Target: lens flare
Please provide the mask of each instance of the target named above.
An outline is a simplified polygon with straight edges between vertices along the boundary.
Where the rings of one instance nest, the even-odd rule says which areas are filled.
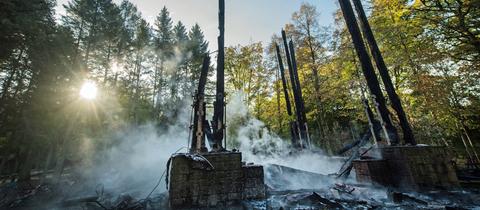
[[[97,94],[97,87],[95,83],[96,82],[90,81],[86,81],[82,86],[80,90],[80,96],[85,99],[90,100],[92,100],[96,98]]]

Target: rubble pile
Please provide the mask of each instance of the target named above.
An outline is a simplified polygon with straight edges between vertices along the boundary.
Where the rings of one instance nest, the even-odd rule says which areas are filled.
[[[210,209],[323,209],[474,209],[480,207],[480,191],[476,190],[444,190],[426,191],[419,193],[408,191],[391,190],[383,187],[365,184],[359,184],[352,181],[341,181],[332,176],[313,173],[279,165],[266,165],[264,169],[266,190],[264,199],[254,200],[242,199],[230,205],[217,206]],[[87,193],[80,193],[81,181],[70,185],[65,181],[58,185],[51,185],[47,184],[27,186],[19,186],[14,183],[6,183],[0,186],[0,209],[90,209],[95,210],[100,209],[179,209],[169,206],[169,200],[168,193],[154,194],[149,198],[145,199],[143,195],[113,192],[100,186],[94,187]],[[284,181],[289,175],[292,180],[303,179],[302,185],[294,186]],[[243,168],[253,169],[245,164]],[[325,184],[319,187],[319,181]],[[313,189],[306,189],[309,185]]]

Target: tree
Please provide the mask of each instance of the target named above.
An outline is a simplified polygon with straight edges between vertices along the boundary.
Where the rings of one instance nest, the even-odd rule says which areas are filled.
[[[292,16],[294,34],[298,43],[298,62],[302,65],[301,69],[310,68],[313,80],[308,82],[313,83],[313,87],[314,99],[309,101],[314,101],[316,116],[315,117],[316,123],[322,137],[325,135],[323,122],[324,114],[321,103],[322,103],[321,90],[321,79],[318,71],[319,65],[327,59],[326,52],[327,51],[326,46],[328,40],[327,29],[320,26],[318,22],[319,18],[319,14],[316,10],[315,6],[307,3],[303,3],[298,12],[294,12]]]
[[[44,157],[36,158],[43,152],[47,152],[49,148],[54,148],[58,146],[58,138],[44,138],[48,130],[60,128],[63,117],[58,118],[55,114],[59,114],[58,109],[68,101],[66,95],[69,90],[73,76],[72,68],[76,65],[72,62],[74,49],[73,40],[68,30],[55,24],[53,16],[53,4],[49,1],[38,1],[34,3],[18,1],[11,5],[11,16],[4,22],[20,24],[15,27],[19,30],[11,37],[19,36],[24,37],[14,46],[18,49],[11,49],[10,59],[6,61],[2,60],[1,71],[7,71],[7,79],[2,81],[2,99],[1,116],[2,138],[6,138],[12,149],[20,163],[12,172],[18,172],[20,181],[29,180],[32,167],[38,165],[40,161],[46,161]]]
[[[173,40],[172,21],[169,12],[165,6],[155,20],[155,34],[154,41],[156,56],[155,66],[154,87],[154,94],[156,98],[155,103],[155,115],[157,118],[160,117],[160,105],[162,98],[162,94],[167,95],[163,93],[163,88],[165,84],[166,77],[165,73],[168,71],[165,68],[165,62],[170,59],[173,54]]]
[[[124,125],[137,126],[155,120],[152,116],[156,96],[153,89],[162,88],[167,97],[180,98],[176,92],[180,78],[186,77],[182,88],[192,90],[190,85],[186,87],[195,72],[189,69],[194,60],[206,54],[208,45],[198,24],[188,34],[184,25],[180,21],[173,27],[167,9],[163,9],[158,22],[161,30],[153,30],[143,18],[134,5],[126,0],[117,5],[109,0],[74,0],[65,5],[66,13],[57,24],[54,18],[54,1],[49,0],[29,1],[7,1],[0,2],[0,27],[0,40],[3,44],[0,53],[0,173],[18,173],[20,180],[28,180],[32,169],[45,170],[56,169],[55,177],[60,178],[66,162],[73,161],[86,164],[97,155],[101,155],[109,145],[115,144],[108,138],[115,126]],[[79,98],[78,91],[85,79],[98,84],[100,96],[93,101],[86,101]],[[7,164],[4,155],[15,160],[16,164]],[[169,104],[174,111],[181,107]],[[79,149],[88,144],[88,151]],[[158,125],[165,125],[165,121],[158,121]],[[164,74],[159,75],[160,66]],[[160,61],[167,65],[158,65]],[[166,115],[165,119],[173,119]]]
[[[188,63],[189,75],[189,79],[191,83],[188,91],[193,94],[193,88],[196,87],[196,81],[198,81],[200,74],[202,62],[205,54],[208,53],[208,43],[205,39],[204,35],[199,25],[195,24],[188,33],[189,40],[187,46],[187,51],[191,56]]]
[[[188,65],[187,67],[188,54],[187,49],[188,39],[187,29],[180,20],[176,24],[173,29],[176,61],[178,62],[178,70],[174,72],[172,80],[171,89],[171,94],[175,96],[179,93],[183,94],[179,97],[182,98],[188,96],[187,91],[189,82],[188,79]],[[182,91],[177,91],[180,87]]]
[[[478,59],[480,55],[480,31],[478,30],[480,27],[480,22],[477,17],[480,13],[480,2],[476,1],[454,0],[444,0],[440,1],[426,0],[415,0],[416,13],[419,17],[427,21],[425,28],[430,30],[441,42],[445,44],[442,48],[443,52],[449,54],[453,57],[460,60],[476,62],[478,66]]]
[[[230,47],[226,49],[225,76],[226,74],[227,88],[234,92],[244,92],[247,106],[253,107],[254,116],[258,117],[263,112],[262,108],[262,104],[270,94],[269,88],[270,86],[269,82],[270,80],[267,68],[264,67],[263,50],[262,43],[256,43],[246,46]]]

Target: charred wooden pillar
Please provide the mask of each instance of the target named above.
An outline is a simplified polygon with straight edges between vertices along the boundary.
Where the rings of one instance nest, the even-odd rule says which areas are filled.
[[[377,143],[380,139],[380,137],[377,131],[378,130],[376,124],[379,124],[375,119],[373,112],[370,107],[367,99],[366,98],[362,98],[362,101],[369,125],[369,128],[375,143]]]
[[[288,91],[287,82],[285,75],[285,71],[281,55],[279,46],[276,43],[275,45],[276,51],[278,63],[279,63],[279,69],[281,77],[282,83],[283,88],[286,102],[287,110],[288,115],[291,116],[292,114],[292,110],[290,102],[290,99]]]
[[[224,48],[224,37],[225,13],[225,0],[219,0],[219,30],[220,34],[218,38],[218,46],[217,67],[217,71],[216,96],[216,100],[214,106],[214,112],[212,125],[213,129],[214,146],[214,150],[223,150],[222,142],[224,137],[224,131],[225,127],[224,122],[224,108],[225,104],[224,89],[224,59],[225,55]]]
[[[407,118],[398,95],[397,95],[387,68],[380,50],[378,46],[373,33],[370,26],[362,5],[361,0],[353,0],[354,4],[360,23],[360,27],[362,28],[363,34],[368,43],[370,50],[371,54],[375,61],[378,70],[382,79],[386,91],[391,102],[393,108],[397,114],[403,133],[405,142],[416,146],[415,136],[414,138],[413,132]]]
[[[207,152],[207,149],[205,145],[205,134],[204,130],[206,119],[206,113],[205,92],[205,88],[207,80],[209,66],[210,64],[210,58],[208,55],[204,58],[198,86],[195,98],[194,107],[194,117],[192,133],[193,133],[190,148],[190,152],[194,153]]]
[[[287,40],[286,33],[283,29],[282,31],[282,37],[287,61],[290,78],[290,82],[292,87],[292,90],[294,98],[295,109],[297,109],[297,102],[296,98],[297,98],[295,89],[296,90],[297,89],[296,84],[297,84],[295,79],[293,75],[294,75],[293,66],[291,58],[289,46]]]
[[[287,113],[290,118],[293,115],[292,110],[292,108],[289,95],[287,81],[285,75],[285,70],[282,59],[279,46],[275,43],[276,52],[279,65],[279,69],[281,77],[284,95],[285,95],[285,99],[287,108]],[[298,135],[296,123],[292,122],[290,122],[290,132],[292,140],[292,145],[298,145]]]
[[[297,120],[299,125],[298,125],[300,133],[300,136],[303,142],[302,141],[302,146],[306,146],[308,147],[310,146],[309,137],[307,126],[307,120],[305,111],[305,107],[303,97],[302,90],[298,74],[298,70],[296,60],[295,47],[294,49],[293,41],[290,40],[289,44],[291,60],[292,62],[293,72],[293,76],[295,79],[296,84],[297,100],[298,100],[297,105],[298,103],[297,110]]]
[[[298,75],[298,71],[296,62],[294,46],[292,40],[288,43],[285,31],[282,29],[282,37],[285,48],[286,57],[289,68],[289,72],[292,89],[294,99],[296,118],[297,119],[295,122],[291,123],[292,127],[292,138],[297,138],[298,140],[294,146],[302,148],[310,146],[308,132],[307,133],[306,117],[303,100],[301,87]]]
[[[382,120],[385,124],[385,126],[388,131],[391,144],[398,144],[398,136],[397,131],[392,122],[389,115],[389,112],[386,106],[385,99],[382,92],[376,75],[371,61],[365,46],[363,42],[361,33],[357,23],[353,9],[350,0],[339,0],[340,6],[348,29],[351,35],[353,43],[360,61],[362,68],[362,70],[371,94],[375,97],[376,101],[378,104],[379,113]]]
[[[295,112],[298,120],[298,98],[297,85],[294,74],[293,65],[291,58],[291,56],[289,46],[287,40],[286,33],[283,29],[282,32],[282,36],[288,67],[290,78],[290,82],[294,99],[293,99],[295,107]],[[300,128],[297,126],[299,125],[298,121],[294,121],[296,122],[291,122],[291,126],[292,140],[293,146],[298,148],[301,147],[301,138],[299,134]]]

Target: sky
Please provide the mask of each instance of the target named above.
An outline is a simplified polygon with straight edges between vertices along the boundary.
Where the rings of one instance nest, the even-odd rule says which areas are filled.
[[[298,11],[302,2],[306,2],[316,6],[320,16],[319,21],[321,25],[327,26],[333,24],[333,13],[338,7],[337,0],[226,0],[225,22],[225,43],[227,46],[240,45],[245,45],[258,42],[268,43],[273,34],[278,34],[284,25],[290,22],[291,18],[293,12]],[[155,18],[163,7],[167,7],[174,22],[181,20],[188,28],[197,23],[200,25],[209,44],[210,50],[214,50],[217,46],[218,26],[218,0],[129,0],[137,6],[142,15],[150,24],[154,23]],[[64,10],[62,4],[66,4],[69,0],[57,0],[57,16],[64,14]],[[114,2],[120,2],[120,0],[114,0]]]

